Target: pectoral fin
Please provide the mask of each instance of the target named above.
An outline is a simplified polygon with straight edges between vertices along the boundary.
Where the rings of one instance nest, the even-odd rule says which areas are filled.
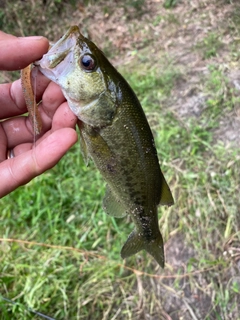
[[[106,213],[112,216],[117,218],[121,218],[127,215],[127,213],[126,209],[122,204],[113,194],[109,187],[110,186],[107,186],[105,196],[103,200],[103,208]]]
[[[87,145],[84,139],[84,137],[82,131],[82,123],[79,123],[78,125],[80,133],[80,147],[82,156],[84,161],[86,165],[87,166],[88,166],[89,160],[89,156],[87,148]]]

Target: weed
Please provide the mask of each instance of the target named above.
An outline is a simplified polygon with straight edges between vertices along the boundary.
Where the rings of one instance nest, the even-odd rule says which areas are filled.
[[[145,2],[145,0],[134,0],[132,1],[126,1],[126,5],[132,6],[134,8],[138,11],[144,10],[143,9]]]
[[[176,0],[165,0],[164,5],[164,7],[168,9],[176,6],[178,1]]]
[[[171,24],[179,25],[180,23],[178,18],[176,14],[170,13],[167,15],[166,14],[166,18],[165,18],[168,23]]]
[[[73,0],[69,2],[63,0],[55,1],[57,0],[35,1],[12,1],[14,0],[6,1],[3,0],[3,9],[0,9],[0,26],[3,31],[13,34],[17,36],[22,36],[34,34],[35,35],[43,35],[50,38],[55,38],[56,34],[59,36],[56,28],[56,22],[60,23],[60,19],[65,13],[65,11],[69,11],[74,9],[75,5]]]
[[[157,16],[156,16],[152,23],[154,27],[155,26],[156,26],[163,20],[163,16],[159,15]]]
[[[229,81],[225,74],[224,70],[220,67],[214,64],[209,66],[209,73],[205,79],[205,86],[204,90],[208,98],[206,102],[207,107],[205,111],[208,116],[208,120],[209,124],[212,123],[212,127],[216,126],[218,122],[217,119],[221,119],[224,116],[225,112],[231,112],[234,108],[239,102],[239,98],[236,94],[234,89],[230,86]]]
[[[156,100],[160,101],[164,99],[169,96],[173,88],[179,79],[181,79],[181,73],[171,62],[167,57],[163,57],[161,61],[158,62],[160,66],[162,63],[162,68],[156,69],[152,69],[152,62],[150,57],[150,61],[144,61],[144,67],[142,67],[141,72],[137,71],[138,67],[138,63],[132,66],[133,71],[136,67],[136,72],[131,71],[131,73],[126,72],[126,70],[123,70],[126,78],[135,91],[141,102],[147,108],[153,107],[153,105],[159,109],[159,105],[156,105]]]
[[[231,20],[234,25],[234,26],[236,29],[239,28],[240,24],[240,8],[237,6],[236,6],[234,11],[232,12],[231,16]]]
[[[219,49],[222,48],[223,45],[219,38],[219,35],[213,32],[210,32],[204,39],[197,43],[196,48],[196,49],[201,51],[203,53],[203,57],[204,59],[208,59],[216,56]]]

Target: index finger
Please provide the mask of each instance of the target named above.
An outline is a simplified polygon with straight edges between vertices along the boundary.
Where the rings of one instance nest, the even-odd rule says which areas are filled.
[[[7,34],[1,31],[0,32],[0,46],[1,50],[0,61],[0,70],[7,70],[9,71],[22,69],[34,61],[40,59],[44,53],[48,52],[49,43],[47,39],[43,37],[39,36],[35,37],[16,37],[12,35]]]

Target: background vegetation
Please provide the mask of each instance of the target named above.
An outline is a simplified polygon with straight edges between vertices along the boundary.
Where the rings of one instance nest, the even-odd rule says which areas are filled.
[[[105,188],[101,177],[92,164],[87,168],[80,157],[79,144],[75,145],[56,167],[1,200],[0,209],[0,319],[44,319],[77,319],[233,319],[240,319],[240,206],[239,187],[240,183],[239,154],[240,113],[239,96],[240,83],[239,62],[239,50],[240,6],[238,1],[205,0],[179,1],[146,0],[124,1],[68,1],[60,0],[30,1],[0,1],[0,27],[3,31],[17,35],[44,35],[55,41],[64,33],[70,24],[78,24],[83,32],[100,46],[129,82],[141,100],[155,137],[161,165],[175,197],[175,205],[170,208],[159,208],[160,227],[165,240],[166,266],[163,271],[148,254],[142,252],[126,261],[121,260],[119,252],[133,226],[129,219],[114,219],[103,212],[101,204]],[[1,73],[1,83],[19,77],[18,73]]]

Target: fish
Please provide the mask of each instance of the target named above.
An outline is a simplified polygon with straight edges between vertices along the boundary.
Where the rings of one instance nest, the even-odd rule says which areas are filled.
[[[121,250],[121,257],[124,259],[136,254],[144,249],[155,259],[160,266],[164,268],[164,248],[163,239],[159,229],[158,216],[158,205],[165,205],[169,206],[174,203],[173,196],[161,170],[153,136],[144,111],[136,95],[128,83],[109,61],[101,50],[90,40],[81,34],[78,26],[72,26],[50,49],[42,58],[33,64],[48,78],[60,86],[70,108],[80,121],[80,142],[82,154],[86,164],[91,158],[106,182],[106,191],[103,201],[103,208],[106,213],[117,218],[122,218],[129,214],[135,226]]]

